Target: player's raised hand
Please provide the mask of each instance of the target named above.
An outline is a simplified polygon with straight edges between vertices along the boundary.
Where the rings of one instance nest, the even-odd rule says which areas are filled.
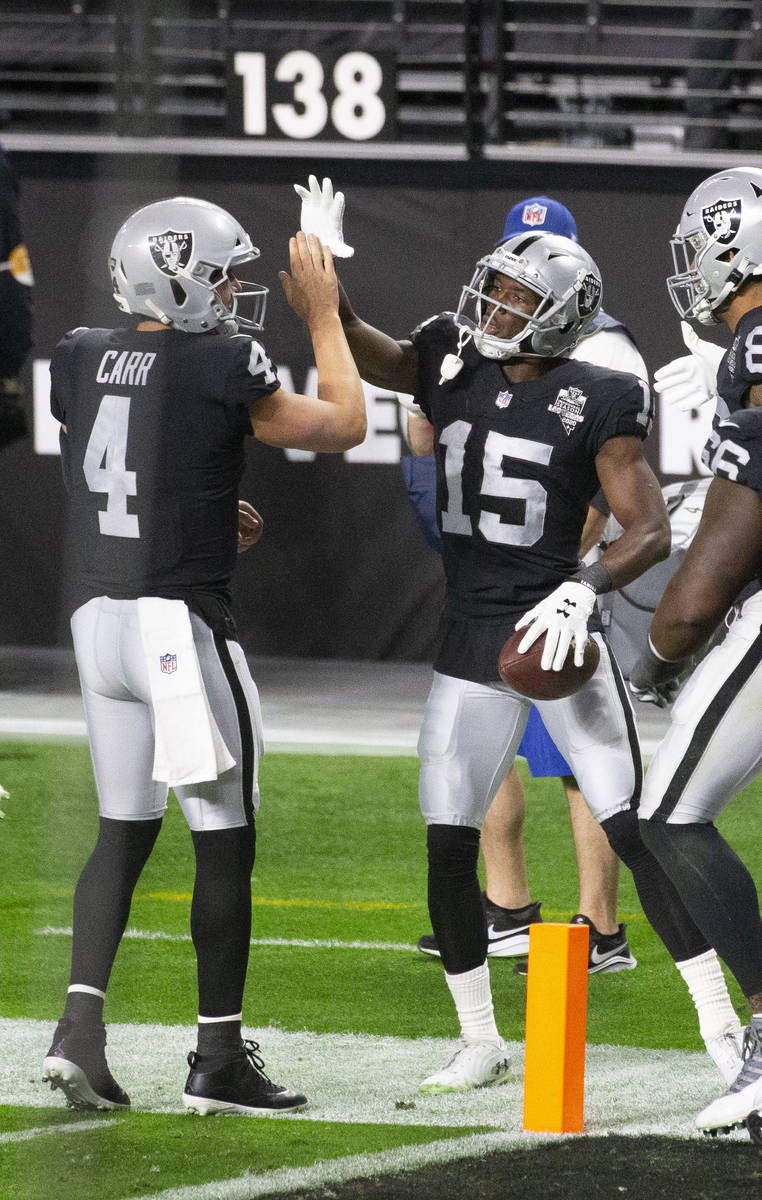
[[[351,257],[354,253],[354,249],[343,241],[343,219],[345,200],[342,191],[334,194],[331,178],[325,177],[321,187],[315,175],[309,175],[309,190],[298,184],[294,184],[294,189],[302,201],[300,225],[303,232],[316,234],[324,246],[329,247],[335,257]]]
[[[279,276],[287,301],[294,311],[309,325],[319,317],[331,312],[338,313],[339,296],[337,280],[331,250],[327,247],[322,246],[317,236],[300,231],[289,240],[290,272],[280,271]]]

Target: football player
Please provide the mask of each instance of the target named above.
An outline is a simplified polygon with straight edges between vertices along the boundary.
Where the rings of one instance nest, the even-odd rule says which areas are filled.
[[[638,964],[627,941],[625,924],[616,921],[619,861],[587,805],[567,764],[550,738],[536,709],[532,707],[517,755],[526,758],[532,777],[560,777],[568,803],[579,876],[579,906],[571,922],[587,924],[589,931],[588,969],[591,974],[633,969]],[[503,957],[528,953],[530,924],[542,920],[540,903],[531,901],[523,839],[525,795],[517,770],[513,766],[498,788],[481,830],[480,845],[485,867],[486,887],[483,897],[488,922],[488,954]],[[647,368],[627,328],[620,322],[600,310],[591,325],[592,333],[570,350],[570,357],[632,373],[647,381]],[[518,202],[507,212],[500,242],[521,232],[544,231],[579,240],[576,222],[568,208],[549,196],[534,196]],[[419,521],[429,544],[439,551],[442,547],[436,520],[436,471],[434,458],[424,455],[403,459],[403,469]],[[591,501],[579,551],[581,558],[599,542],[609,511],[601,491]],[[440,953],[434,935],[426,934],[418,940],[418,950],[433,955]],[[415,423],[421,419],[424,436],[428,422],[413,410],[407,413],[408,438],[416,439]],[[526,973],[526,961],[516,966],[517,973]]]
[[[709,1133],[734,1127],[762,1106],[762,924],[756,887],[748,870],[717,830],[714,821],[734,796],[762,771],[762,734],[759,718],[762,696],[762,397],[762,169],[740,168],[721,171],[701,183],[687,199],[672,244],[676,270],[667,283],[679,315],[707,324],[724,323],[733,336],[716,376],[716,412],[703,459],[713,472],[699,528],[684,561],[667,588],[651,623],[648,646],[631,673],[631,687],[640,698],[663,704],[674,699],[675,681],[731,609],[732,618],[726,638],[709,652],[677,696],[668,729],[647,772],[640,810],[642,838],[659,860],[712,948],[709,965],[719,956],[731,970],[748,1001],[752,1017],[743,1042],[743,1066],[727,1092],[698,1114],[697,1127]]]
[[[340,452],[363,441],[367,424],[362,386],[338,318],[338,290],[331,252],[300,231],[289,243],[290,273],[279,272],[287,302],[309,329],[318,372],[319,398],[286,392],[263,346],[253,336],[263,325],[267,287],[242,282],[238,274],[260,254],[246,231],[228,212],[205,200],[177,197],[147,205],[131,215],[115,235],[109,262],[114,297],[126,319],[120,329],[74,329],[59,342],[51,358],[51,409],[61,426],[62,465],[70,500],[78,598],[72,629],[101,816],[96,844],[75,888],[71,977],[64,1010],[44,1064],[44,1075],[77,1108],[123,1108],[130,1099],[110,1074],[105,1055],[104,1000],[112,966],[127,922],[133,890],[156,840],[172,786],[190,829],[197,864],[190,919],[198,974],[198,1038],[182,1098],[187,1109],[200,1113],[296,1111],[307,1097],[269,1081],[256,1043],[241,1038],[242,1006],[250,944],[251,889],[262,731],[259,702],[230,612],[229,584],[237,553],[256,541],[263,523],[253,507],[237,499],[248,434],[272,446]]]
[[[454,313],[440,313],[400,342],[360,319],[340,288],[340,316],[362,377],[379,386],[412,395],[430,424],[427,450],[437,458],[437,499],[447,590],[441,640],[419,741],[421,808],[427,824],[429,914],[460,1025],[461,1045],[447,1064],[420,1084],[424,1093],[455,1091],[505,1082],[509,1071],[506,1048],[495,1021],[487,961],[487,931],[477,872],[480,828],[498,784],[515,758],[531,702],[500,681],[497,654],[514,626],[525,630],[523,650],[546,632],[543,669],[562,665],[570,645],[580,663],[589,629],[601,648],[600,663],[592,679],[573,696],[536,705],[616,853],[631,869],[645,913],[675,958],[692,959],[710,948],[638,832],[637,809],[641,784],[641,758],[632,709],[620,675],[596,621],[596,596],[633,579],[670,552],[669,524],[659,485],[641,451],[651,423],[650,389],[636,377],[570,359],[567,354],[589,330],[600,308],[602,284],[596,265],[583,248],[564,236],[530,232],[517,235],[480,259]],[[597,563],[580,569],[578,550],[589,503],[600,485],[624,531]]]

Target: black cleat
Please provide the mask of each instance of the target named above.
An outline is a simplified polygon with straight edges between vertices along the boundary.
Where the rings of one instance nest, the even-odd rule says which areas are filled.
[[[264,1114],[299,1111],[306,1107],[307,1099],[303,1094],[289,1090],[273,1083],[264,1072],[264,1062],[258,1053],[259,1045],[246,1039],[235,1057],[219,1065],[219,1056],[202,1056],[193,1051],[188,1054],[188,1063],[191,1069],[186,1082],[182,1101],[188,1111],[200,1115],[240,1113],[245,1114]]]
[[[542,923],[541,902],[534,902],[521,909],[514,910],[506,909],[493,903],[483,891],[482,900],[488,927],[488,956],[493,957],[510,957],[526,954],[529,948],[529,926],[533,923]],[[416,946],[420,952],[435,956],[440,956],[439,950],[435,935],[431,933],[421,937]]]
[[[52,1089],[62,1089],[70,1107],[81,1110],[106,1110],[130,1107],[130,1099],[112,1077],[105,1056],[106,1030],[102,1024],[90,1026],[76,1024],[67,1018],[62,1018],[58,1023],[49,1052],[43,1063],[43,1079],[51,1084]]]

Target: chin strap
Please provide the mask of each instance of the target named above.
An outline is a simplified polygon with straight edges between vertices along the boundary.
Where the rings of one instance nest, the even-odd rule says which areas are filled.
[[[439,386],[455,378],[462,368],[463,364],[461,356],[463,350],[467,344],[473,337],[472,331],[465,326],[459,326],[459,334],[457,350],[457,354],[447,353],[441,361]]]

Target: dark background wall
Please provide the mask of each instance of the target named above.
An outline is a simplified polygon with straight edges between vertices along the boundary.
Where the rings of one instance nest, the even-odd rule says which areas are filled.
[[[663,282],[672,265],[668,244],[686,196],[707,170],[499,163],[404,163],[256,158],[176,158],[16,153],[11,156],[21,180],[24,227],[36,277],[36,359],[47,359],[60,335],[76,325],[117,325],[119,315],[110,295],[105,259],[115,230],[134,207],[172,194],[198,195],[225,206],[241,220],[262,252],[250,276],[272,288],[262,341],[275,362],[291,369],[295,390],[304,390],[311,356],[308,338],[282,296],[276,272],[287,264],[287,238],[298,226],[300,204],[291,186],[311,173],[329,174],[346,195],[345,238],[357,251],[338,268],[358,313],[400,338],[424,317],[454,306],[476,260],[500,235],[506,210],[525,195],[547,193],[564,202],[576,216],[582,241],[604,273],[604,307],[628,323],[651,371],[683,350],[677,320]],[[257,548],[239,559],[234,598],[243,644],[251,654],[383,659],[426,658],[432,649],[442,585],[438,557],[426,548],[411,513],[398,466],[399,417],[396,402],[382,400],[379,411],[387,428],[366,455],[295,461],[279,451],[252,442],[242,492],[264,515],[267,531]],[[57,457],[36,454],[29,439],[6,450],[0,463],[3,529],[0,547],[0,644],[69,644],[65,500]],[[648,455],[662,480],[658,427],[650,439]],[[31,362],[24,376],[31,398]]]

